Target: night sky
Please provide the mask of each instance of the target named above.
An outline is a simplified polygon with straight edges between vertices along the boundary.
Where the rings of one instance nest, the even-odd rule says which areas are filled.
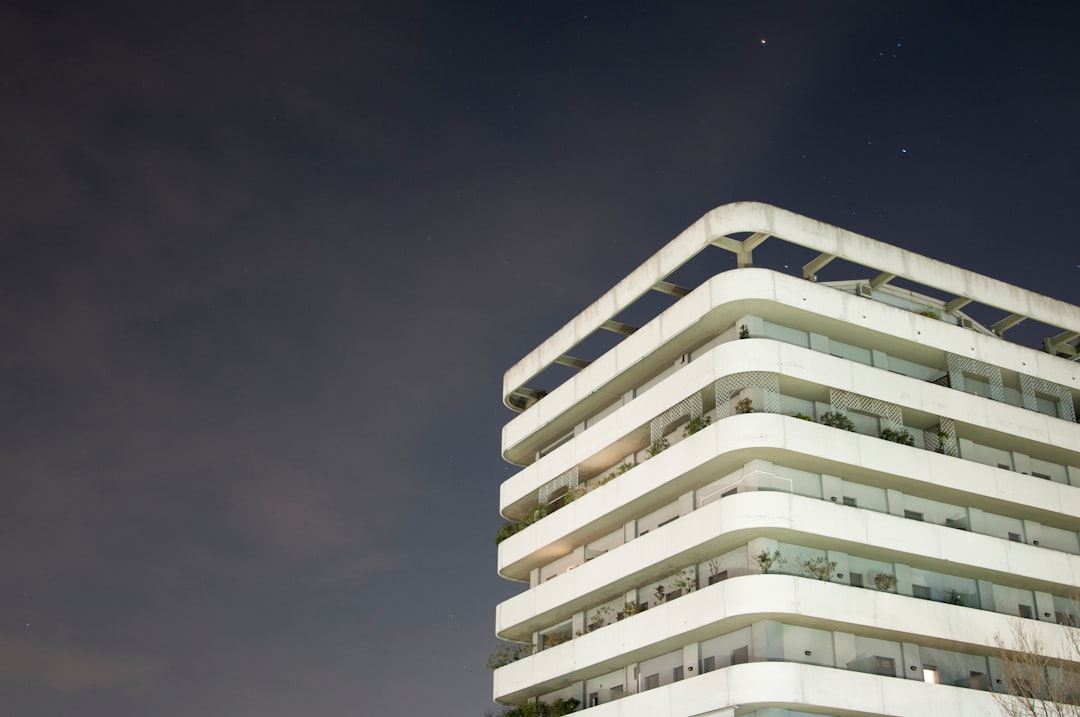
[[[766,202],[1080,304],[1076,166],[1080,153],[1080,10],[1068,3],[950,3],[370,2],[56,3],[14,1],[0,9],[0,714],[33,717],[171,717],[417,715],[480,717],[493,706],[486,656],[494,647],[494,605],[521,589],[495,576],[498,484],[515,471],[499,457],[502,372],[704,212],[736,199]]]

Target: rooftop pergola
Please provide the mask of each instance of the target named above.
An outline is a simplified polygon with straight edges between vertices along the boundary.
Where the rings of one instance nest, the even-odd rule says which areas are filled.
[[[667,280],[682,266],[711,246],[734,253],[738,268],[753,266],[753,252],[767,240],[780,241],[809,250],[817,255],[802,267],[802,277],[815,282],[819,271],[838,258],[868,269],[870,289],[880,288],[899,278],[932,289],[952,298],[944,301],[944,312],[952,315],[970,305],[984,306],[1001,317],[988,327],[999,337],[1028,318],[1056,329],[1053,334],[1043,339],[1043,350],[1068,360],[1080,361],[1080,307],[851,232],[771,205],[754,202],[739,202],[718,207],[703,216],[507,371],[504,377],[504,403],[519,411],[543,394],[526,384],[554,364],[581,370],[591,362],[571,354],[574,348],[599,329],[626,337],[634,333],[637,327],[615,320],[622,312],[651,290],[681,299],[693,290]]]

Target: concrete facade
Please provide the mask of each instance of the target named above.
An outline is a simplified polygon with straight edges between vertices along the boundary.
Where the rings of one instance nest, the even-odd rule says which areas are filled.
[[[1074,599],[1080,582],[1080,366],[1076,361],[1080,308],[763,204],[738,203],[711,211],[509,370],[504,379],[504,402],[519,412],[503,429],[503,455],[521,468],[500,487],[500,510],[508,522],[498,547],[498,570],[524,590],[497,607],[497,635],[536,648],[494,671],[494,697],[503,704],[574,699],[594,715],[748,716],[999,714],[992,692],[1007,690],[994,636],[1008,640],[1017,623],[1052,646],[1079,621]],[[738,268],[716,274],[691,290],[670,280],[672,273],[707,249],[734,252]],[[786,242],[816,254],[796,276],[753,267],[753,252],[764,242]],[[621,314],[650,290],[673,296],[674,302],[640,327],[624,324]],[[1011,342],[1004,334],[1026,318],[1051,327],[1040,351]],[[817,275],[835,258],[866,268],[863,279],[817,284]],[[606,329],[620,341],[591,360],[571,353],[595,333]],[[545,393],[527,385],[556,363],[578,371]],[[1001,316],[986,327],[964,313],[975,304]]]

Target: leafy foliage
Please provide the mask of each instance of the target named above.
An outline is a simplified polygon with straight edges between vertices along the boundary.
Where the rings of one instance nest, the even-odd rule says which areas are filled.
[[[834,412],[830,411],[821,416],[821,422],[825,425],[843,430],[855,432],[855,428],[854,424],[849,417],[840,412]]]
[[[885,592],[892,590],[897,585],[897,579],[894,574],[886,573],[877,573],[873,579],[874,583],[878,590]]]
[[[707,426],[711,423],[711,419],[703,416],[695,416],[686,423],[683,429],[683,436],[687,437],[694,434]]]
[[[828,560],[826,557],[815,557],[803,561],[802,566],[804,573],[809,577],[824,581],[828,580],[837,566],[837,562]]]
[[[654,457],[665,450],[669,447],[669,441],[665,438],[659,438],[651,444],[647,451],[647,452],[650,457]]]
[[[914,446],[914,437],[908,431],[904,430],[899,431],[887,428],[881,431],[880,437],[885,440],[908,446]]]
[[[763,551],[752,558],[757,562],[763,573],[767,573],[775,566],[778,570],[786,561],[778,549],[771,552]]]
[[[486,664],[488,669],[493,670],[506,665],[533,654],[534,650],[534,645],[518,643],[502,643],[489,655]]]
[[[497,532],[495,540],[496,545],[532,524],[538,520],[546,516],[549,512],[548,506],[539,506],[528,516],[519,521],[510,521],[502,525]]]

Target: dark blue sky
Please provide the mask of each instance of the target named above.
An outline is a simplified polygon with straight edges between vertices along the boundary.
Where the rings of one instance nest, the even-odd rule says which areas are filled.
[[[482,715],[489,705],[494,605],[519,589],[495,576],[498,483],[513,472],[499,456],[501,372],[669,239],[714,206],[740,199],[765,201],[1075,303],[1080,301],[1080,255],[1075,216],[1080,116],[1078,10],[1068,3],[828,3],[492,2],[300,3],[68,4],[14,1],[0,8],[0,676],[0,713],[24,717]]]

